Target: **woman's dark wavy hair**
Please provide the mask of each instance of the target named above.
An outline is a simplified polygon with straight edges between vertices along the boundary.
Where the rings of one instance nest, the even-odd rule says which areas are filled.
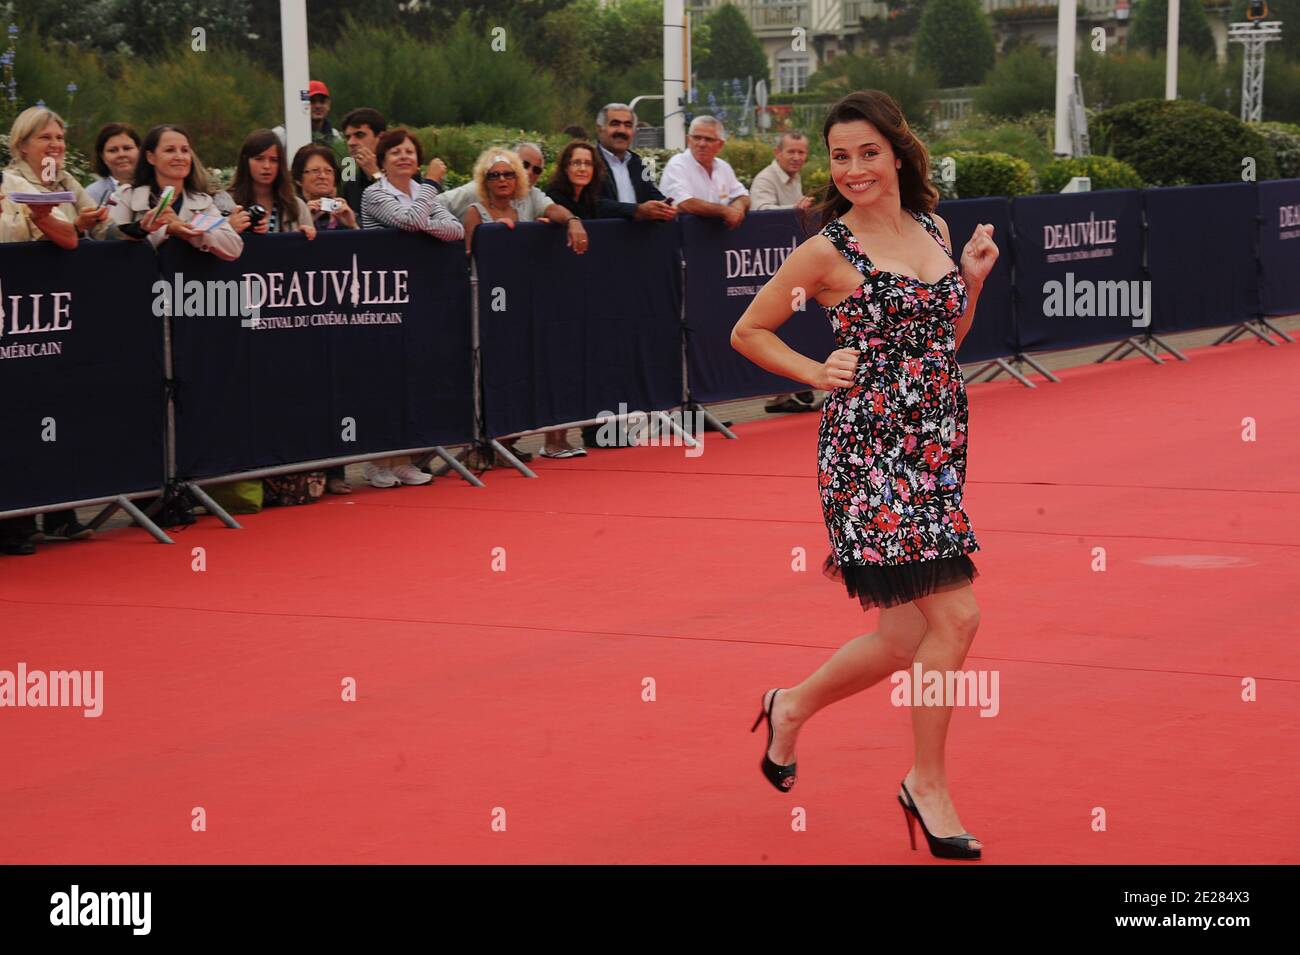
[[[297,195],[290,174],[284,146],[277,134],[269,129],[259,129],[249,134],[241,146],[235,173],[228,192],[236,204],[246,208],[256,202],[254,185],[249,161],[273,146],[277,149],[278,161],[276,177],[271,184],[271,191],[280,210],[281,223],[296,224],[298,214]]]
[[[566,144],[559,156],[552,176],[546,188],[547,192],[560,194],[570,199],[574,197],[575,189],[568,173],[568,165],[575,151],[579,149],[587,149],[593,161],[592,179],[583,191],[583,204],[594,208],[602,190],[604,171],[604,163],[593,144],[584,140],[574,140]]]
[[[184,137],[189,144],[191,151],[191,170],[184,180],[183,187],[185,191],[193,193],[204,193],[209,191],[209,177],[205,168],[200,161],[192,139],[182,127],[172,124],[161,124],[149,130],[140,147],[140,154],[132,183],[133,187],[146,186],[156,191],[157,183],[155,167],[147,160],[147,152],[157,152],[162,135],[167,132],[174,132]]]
[[[938,204],[940,194],[930,181],[928,152],[924,144],[915,136],[896,101],[888,94],[879,90],[859,90],[845,96],[833,105],[824,123],[823,140],[829,149],[829,133],[836,124],[865,120],[875,126],[889,142],[895,155],[903,163],[898,170],[900,201],[904,208],[919,212],[932,212]],[[839,191],[832,176],[818,201],[799,217],[807,234],[812,234],[852,208],[852,202]]]

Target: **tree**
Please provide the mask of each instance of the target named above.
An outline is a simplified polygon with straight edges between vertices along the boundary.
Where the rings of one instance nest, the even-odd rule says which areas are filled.
[[[1131,49],[1141,49],[1154,53],[1165,51],[1167,46],[1168,12],[1168,0],[1138,0],[1133,15],[1133,24],[1128,36],[1128,42]],[[1182,0],[1179,5],[1179,32],[1178,45],[1205,56],[1212,56],[1215,52],[1214,42],[1202,3],[1198,0]]]
[[[993,65],[995,57],[995,44],[991,25],[978,0],[927,0],[919,22],[914,51],[918,67],[929,67],[935,70],[943,87],[971,85],[979,83]]]
[[[758,40],[744,16],[734,4],[725,3],[707,19],[710,35],[710,52],[708,56],[697,59],[694,68],[701,80],[726,80],[752,77],[754,81],[769,80],[768,60]]]
[[[99,53],[141,57],[169,56],[191,46],[192,28],[201,27],[206,31],[206,44],[211,47],[219,46],[242,47],[248,45],[252,0],[63,0],[55,4],[42,0],[17,0],[11,6],[17,20],[52,40],[72,43],[80,49]]]

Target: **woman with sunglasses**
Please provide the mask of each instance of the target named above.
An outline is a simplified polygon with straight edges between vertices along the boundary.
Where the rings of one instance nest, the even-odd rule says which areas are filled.
[[[476,162],[473,177],[478,197],[465,213],[464,221],[467,252],[472,250],[473,231],[484,222],[500,222],[513,229],[516,222],[542,219],[566,226],[568,247],[577,254],[585,253],[588,243],[587,234],[578,217],[552,200],[544,193],[534,188],[521,159],[515,151],[491,147],[482,153]]]

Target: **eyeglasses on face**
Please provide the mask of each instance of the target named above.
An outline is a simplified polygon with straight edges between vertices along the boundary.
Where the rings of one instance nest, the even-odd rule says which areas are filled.
[[[535,171],[539,173],[543,172],[543,166],[538,164],[532,164],[527,161],[521,160],[521,163],[526,171]]]
[[[586,167],[593,167],[594,163],[590,160],[586,159],[571,159],[568,166],[581,168]]]
[[[717,138],[698,134],[690,134],[689,138],[693,141],[704,144],[712,144],[722,141]]]
[[[492,181],[500,179],[509,180],[514,180],[517,174],[512,170],[505,171],[494,171],[486,173],[485,180]]]

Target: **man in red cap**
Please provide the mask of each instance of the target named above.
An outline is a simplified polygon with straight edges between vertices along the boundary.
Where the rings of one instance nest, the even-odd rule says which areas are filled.
[[[337,150],[339,144],[343,142],[341,134],[333,128],[328,119],[330,108],[330,94],[326,85],[320,80],[310,80],[309,85],[309,94],[312,134],[312,141],[326,145]]]

